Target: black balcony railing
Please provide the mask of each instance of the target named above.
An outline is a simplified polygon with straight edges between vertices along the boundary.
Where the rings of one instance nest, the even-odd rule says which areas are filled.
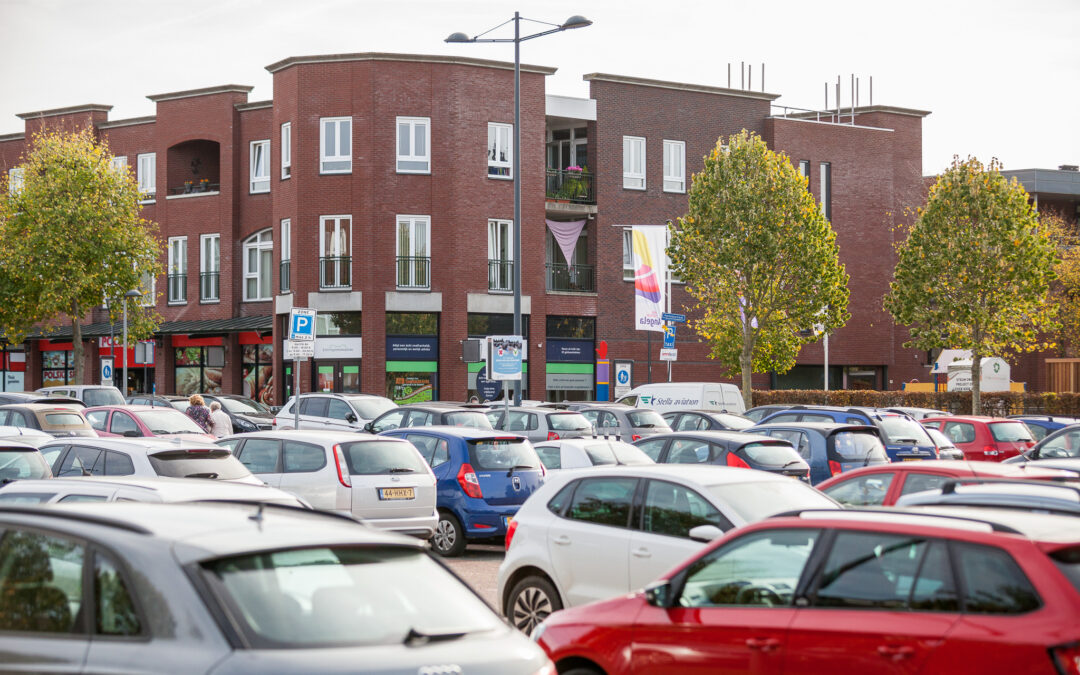
[[[207,181],[185,181],[183,186],[168,187],[168,194],[173,195],[207,193],[217,193],[220,189],[220,184]]]
[[[320,257],[320,288],[325,289],[346,289],[351,287],[351,257]]]
[[[220,272],[204,272],[200,274],[200,300],[205,301],[215,301],[220,299]]]
[[[397,256],[397,288],[402,289],[413,290],[430,289],[430,257],[404,256]]]
[[[514,265],[512,260],[498,259],[489,259],[488,264],[489,269],[488,278],[488,290],[509,292],[513,290]]]
[[[548,262],[546,266],[546,290],[551,291],[576,292],[596,292],[594,266],[581,264],[571,265]]]
[[[183,303],[187,301],[186,292],[187,274],[168,274],[167,279],[168,289],[167,302],[172,303]]]
[[[585,204],[596,204],[594,184],[595,175],[589,172],[548,169],[546,173],[546,195],[548,200]]]
[[[283,260],[280,262],[279,273],[279,288],[281,292],[289,291],[291,287],[290,268],[290,260]]]

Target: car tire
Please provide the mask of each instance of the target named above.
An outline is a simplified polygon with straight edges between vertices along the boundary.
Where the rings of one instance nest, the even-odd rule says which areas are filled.
[[[528,635],[542,621],[550,614],[563,608],[562,604],[557,591],[548,579],[538,576],[530,576],[521,580],[512,588],[506,605],[507,609],[507,618],[517,629]]]
[[[584,667],[577,667],[570,670],[564,671],[559,675],[604,675],[603,672],[592,668]]]
[[[453,514],[440,510],[438,523],[430,540],[433,550],[439,555],[445,557],[458,557],[464,552],[466,545],[465,534],[460,522]]]

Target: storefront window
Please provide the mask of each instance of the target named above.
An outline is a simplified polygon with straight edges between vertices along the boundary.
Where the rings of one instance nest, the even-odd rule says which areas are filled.
[[[25,352],[22,347],[16,348],[4,345],[2,358],[0,362],[0,367],[3,371],[0,375],[0,387],[3,391],[14,392],[24,391],[25,383],[24,379],[26,362],[25,357]]]
[[[42,373],[42,387],[65,385],[73,382],[74,368],[71,356],[73,352],[68,350],[41,351]]]
[[[438,313],[410,313],[386,312],[386,335],[438,335]]]
[[[490,335],[513,335],[513,314],[479,314],[469,313],[467,317],[467,330],[469,337],[481,338]],[[528,339],[529,315],[522,314],[522,337]]]
[[[361,312],[318,312],[316,319],[316,336],[361,335]]]
[[[548,316],[546,320],[546,332],[548,338],[593,339],[595,334],[595,317]]]
[[[386,317],[386,376],[385,395],[400,404],[425,402],[438,399],[438,313],[413,313],[387,312]]]
[[[267,405],[272,405],[274,396],[273,369],[273,344],[249,344],[242,346],[243,358],[243,395]]]
[[[189,395],[195,393],[221,393],[222,374],[224,365],[224,346],[194,346],[175,348],[175,390],[178,395]]]

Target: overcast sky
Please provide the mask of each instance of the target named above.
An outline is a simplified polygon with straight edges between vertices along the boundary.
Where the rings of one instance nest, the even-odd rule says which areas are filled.
[[[481,33],[511,18],[516,9],[526,18],[558,23],[577,13],[593,20],[593,26],[522,43],[522,62],[559,68],[548,80],[548,93],[585,97],[589,90],[581,75],[598,72],[726,87],[731,63],[733,86],[738,87],[740,62],[753,66],[753,89],[761,90],[761,65],[765,64],[765,91],[782,95],[777,104],[816,110],[825,107],[825,82],[830,83],[829,105],[835,106],[835,81],[842,78],[842,103],[850,106],[850,75],[860,78],[860,104],[868,104],[869,78],[873,76],[873,103],[932,111],[924,121],[923,174],[937,174],[954,156],[998,157],[1007,169],[1048,168],[1080,162],[1080,0],[912,0],[889,4],[850,0],[548,0],[544,2],[483,0],[0,0],[0,134],[24,131],[18,113],[90,103],[112,104],[111,120],[150,115],[156,111],[146,95],[225,84],[253,85],[249,101],[271,99],[272,79],[265,66],[290,56],[374,51],[455,55],[513,61],[513,45],[444,44],[449,32]],[[523,24],[523,32],[544,30],[541,24]]]

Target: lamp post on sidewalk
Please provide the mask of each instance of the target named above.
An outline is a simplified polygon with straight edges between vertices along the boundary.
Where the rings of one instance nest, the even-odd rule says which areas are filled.
[[[142,296],[141,292],[135,289],[132,289],[125,293],[123,300],[123,326],[122,324],[123,341],[122,354],[123,364],[122,385],[121,392],[126,401],[127,395],[128,369],[127,330],[127,303],[129,298],[138,298]]]
[[[590,26],[592,22],[579,15],[572,16],[562,24],[554,24],[528,19],[524,19],[554,27],[525,37],[520,34],[520,24],[522,17],[516,11],[513,18],[487,31],[471,38],[465,33],[455,32],[444,40],[448,43],[514,43],[514,132],[512,165],[514,189],[513,241],[514,251],[513,267],[514,327],[514,334],[522,337],[521,296],[521,208],[520,151],[520,43],[527,40],[562,31]],[[513,21],[514,25],[514,38],[484,38],[483,36]],[[521,405],[521,381],[517,379],[514,383],[514,405]]]

